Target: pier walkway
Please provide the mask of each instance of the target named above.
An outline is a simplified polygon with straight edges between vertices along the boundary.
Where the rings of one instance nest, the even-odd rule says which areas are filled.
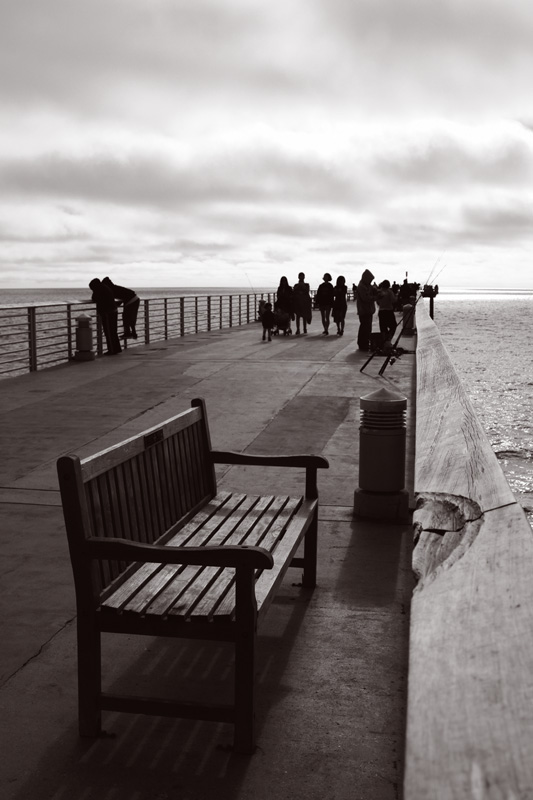
[[[356,352],[357,315],[350,304],[344,338],[321,336],[317,314],[307,336],[280,337],[263,344],[258,323],[129,349],[118,356],[70,364],[0,382],[0,518],[1,572],[0,725],[2,746],[0,796],[5,800],[242,800],[398,800],[402,795],[409,613],[413,581],[411,570],[411,526],[353,520],[353,494],[358,482],[359,397],[385,385],[408,397],[408,479],[412,479],[415,356],[405,355],[378,378],[382,358],[376,358],[362,375],[363,354]],[[328,457],[331,469],[319,472],[320,514],[317,588],[310,593],[292,584],[298,573],[289,574],[258,635],[257,753],[247,758],[231,753],[232,729],[221,724],[105,713],[104,724],[109,736],[93,742],[77,738],[76,635],[74,590],[55,472],[56,457],[69,451],[88,456],[185,410],[196,395],[206,399],[214,448],[269,453],[311,452]],[[183,673],[221,695],[231,677],[224,644],[116,637],[104,646],[104,674],[107,685],[127,674],[131,680],[177,681]],[[299,472],[226,467],[219,473],[219,486],[266,493],[301,488],[303,479]],[[413,338],[401,344],[414,349]]]

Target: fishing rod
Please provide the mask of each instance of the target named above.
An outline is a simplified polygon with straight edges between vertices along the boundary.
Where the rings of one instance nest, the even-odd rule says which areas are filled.
[[[420,293],[409,311],[402,321],[402,327],[398,335],[396,340],[392,345],[377,375],[382,376],[389,363],[393,363],[400,355],[397,350],[398,344],[404,332],[410,325],[414,317],[416,306],[424,294]]]
[[[448,264],[444,264],[437,274],[434,279],[435,282],[439,276],[443,270],[444,270],[447,265]]]
[[[403,321],[402,328],[395,342],[392,346],[378,374],[381,376],[384,372],[389,363],[393,363],[399,355],[396,351],[398,343],[406,328],[410,325],[415,313],[416,306],[420,300],[424,295],[423,291],[416,299],[410,310]],[[431,292],[430,300],[431,310],[431,316],[433,316],[432,307],[434,293]],[[435,277],[434,280],[438,277],[446,266],[446,264],[444,264]],[[429,278],[426,284],[429,285]]]
[[[447,250],[443,250],[436,260],[434,265],[429,274],[427,279],[426,280],[424,285],[429,285],[430,281],[435,270],[439,262],[442,258],[446,251]],[[443,267],[439,272],[438,275],[442,271]]]

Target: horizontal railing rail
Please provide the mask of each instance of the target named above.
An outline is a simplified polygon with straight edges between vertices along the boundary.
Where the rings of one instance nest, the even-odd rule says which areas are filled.
[[[76,351],[76,319],[83,314],[92,318],[93,346],[96,355],[103,355],[105,345],[101,322],[92,303],[79,302],[65,304],[0,307],[0,377],[14,376],[64,363],[73,358]],[[189,295],[146,299],[141,301],[137,323],[138,340],[124,340],[124,346],[128,348],[187,335],[250,324],[258,319],[259,304],[261,300],[274,303],[275,293],[264,292],[249,294],[224,294],[195,296]]]

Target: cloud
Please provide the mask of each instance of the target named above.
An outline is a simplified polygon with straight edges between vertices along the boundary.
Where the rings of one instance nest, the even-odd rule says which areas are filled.
[[[85,271],[102,263],[164,278],[176,258],[189,274],[241,276],[244,267],[257,277],[284,264],[320,269],[370,260],[387,266],[405,260],[420,263],[448,246],[471,256],[522,264],[531,241],[530,226],[533,143],[530,108],[530,76],[533,72],[533,5],[523,0],[506,1],[350,0],[222,0],[92,0],[5,0],[0,42],[0,217],[1,263],[36,264],[57,264],[58,279],[72,268],[85,283]]]
[[[22,195],[58,197],[66,200],[72,198],[119,204],[178,208],[197,203],[253,204],[284,201],[305,204],[327,203],[335,205],[358,200],[358,188],[338,164],[328,164],[316,156],[257,145],[244,150],[223,148],[217,152],[197,152],[189,159],[171,158],[166,154],[138,152],[130,155],[107,152],[70,157],[62,153],[53,152],[33,157],[0,161],[0,178],[6,190]]]
[[[466,3],[449,0],[433,3],[422,0],[311,0],[258,2],[239,0],[157,0],[148,4],[142,0],[94,0],[89,4],[76,0],[5,0],[3,17],[10,22],[0,30],[0,86],[4,100],[24,112],[30,105],[80,118],[125,118],[144,128],[154,123],[174,132],[217,117],[232,120],[266,118],[316,119],[333,111],[340,118],[362,119],[369,113],[389,116],[435,113],[492,114],[497,107],[515,115],[529,111],[529,79],[533,65],[533,9],[528,0],[470,0]]]

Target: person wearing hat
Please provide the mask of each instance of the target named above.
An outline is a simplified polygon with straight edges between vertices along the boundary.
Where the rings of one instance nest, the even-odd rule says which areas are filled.
[[[325,273],[323,277],[323,283],[319,285],[315,298],[315,306],[319,308],[321,314],[322,322],[324,328],[323,335],[328,335],[329,331],[330,318],[334,300],[334,289],[331,283],[332,279],[331,275],[329,273]]]

